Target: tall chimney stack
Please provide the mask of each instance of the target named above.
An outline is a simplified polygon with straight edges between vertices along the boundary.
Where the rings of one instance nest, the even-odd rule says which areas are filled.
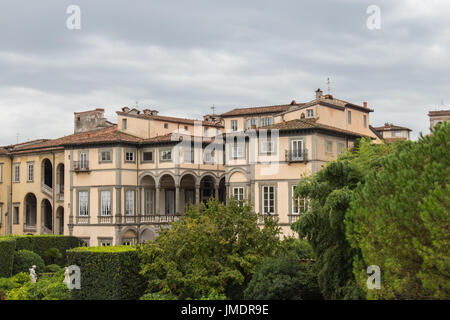
[[[323,91],[319,88],[315,91],[316,97],[316,99],[320,99],[318,98],[322,97],[323,93]]]

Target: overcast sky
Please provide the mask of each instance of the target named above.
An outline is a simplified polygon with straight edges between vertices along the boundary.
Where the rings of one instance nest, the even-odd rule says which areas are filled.
[[[126,1],[0,0],[0,145],[15,143],[19,134],[19,141],[40,138],[54,138],[73,133],[73,112],[99,107],[105,108],[108,119],[115,121],[115,112],[125,105],[154,108],[164,115],[198,118],[210,111],[213,104],[220,113],[236,107],[268,105],[311,101],[318,86],[327,92],[326,78],[331,77],[331,93],[337,98],[361,105],[364,100],[376,111],[371,114],[370,123],[375,126],[390,122],[411,128],[415,139],[420,131],[429,133],[427,111],[450,108],[450,1],[440,0],[366,1],[362,0],[268,1],[230,0]],[[69,30],[65,24],[69,16],[66,12],[68,5],[78,5],[81,10],[81,30]],[[366,22],[370,15],[366,11],[369,5],[377,5],[381,10],[381,29],[369,30]]]

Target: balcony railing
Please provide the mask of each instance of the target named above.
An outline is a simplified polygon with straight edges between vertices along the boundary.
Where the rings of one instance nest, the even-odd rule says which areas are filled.
[[[279,219],[278,214],[274,214],[274,213],[272,214],[258,214],[258,224],[264,224],[264,217],[267,216],[273,217],[277,222]]]
[[[113,216],[99,216],[98,219],[98,223],[101,224],[112,224],[113,222]]]
[[[141,216],[140,217],[140,222],[143,223],[169,223],[174,222],[180,220],[181,216],[182,215],[143,215]]]
[[[90,171],[89,166],[89,161],[85,160],[86,161],[74,161],[73,166],[75,172],[88,172]]]
[[[76,219],[76,223],[79,224],[89,224],[90,222],[90,217],[88,216],[77,216]]]
[[[289,220],[289,224],[291,224],[299,220],[299,219],[301,215],[299,214],[291,214],[293,215],[288,215]]]
[[[36,232],[37,230],[37,226],[35,224],[33,225],[24,224],[23,228],[23,232]]]
[[[301,149],[303,150],[286,150],[285,153],[286,161],[291,162],[302,162],[306,161],[307,157],[307,150],[305,149]]]
[[[47,195],[51,197],[53,196],[53,189],[44,183],[41,186],[41,191]]]

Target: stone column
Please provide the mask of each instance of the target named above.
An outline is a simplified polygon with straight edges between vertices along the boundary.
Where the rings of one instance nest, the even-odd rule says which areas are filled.
[[[181,186],[177,185],[174,187],[176,188],[175,193],[175,215],[180,215],[180,187]]]
[[[230,184],[231,183],[227,182],[225,183],[226,189],[226,195],[225,202],[227,206],[229,203],[229,198],[231,197]]]
[[[218,200],[219,200],[219,184],[215,184],[215,199]]]
[[[160,189],[161,189],[159,185],[157,185],[155,191],[155,215],[160,215]]]
[[[195,195],[195,204],[198,208],[200,205],[200,185],[198,184],[196,184]]]

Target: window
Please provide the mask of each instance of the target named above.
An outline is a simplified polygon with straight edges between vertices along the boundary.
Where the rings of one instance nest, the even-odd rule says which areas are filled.
[[[212,150],[205,150],[204,153],[204,162],[207,164],[211,164],[215,161],[213,161],[214,155],[214,151]]]
[[[85,170],[89,168],[88,159],[88,153],[86,152],[80,152],[79,155],[79,168],[83,170]]]
[[[107,239],[99,238],[98,241],[99,242],[99,246],[103,247],[108,246],[112,246],[113,244],[113,240],[111,239]]]
[[[312,118],[314,114],[313,110],[312,109],[308,109],[307,112],[307,116],[308,118]]]
[[[144,151],[142,154],[142,162],[153,162],[153,151]]]
[[[19,224],[19,205],[14,205],[13,208],[13,224]]]
[[[184,151],[184,163],[193,163],[194,161],[194,148],[190,147],[192,148],[186,148]]]
[[[292,140],[291,143],[291,159],[294,160],[299,160],[303,159],[304,154],[303,149],[303,140]]]
[[[240,158],[238,159],[244,158],[244,150],[243,146],[240,146],[235,144],[232,148],[232,158],[236,159]]]
[[[262,126],[268,126],[273,124],[273,118],[271,117],[265,117],[263,118],[262,119]]]
[[[260,149],[260,153],[263,154],[269,154],[276,153],[276,151],[275,142],[270,140],[261,140]]]
[[[34,164],[32,163],[28,163],[27,166],[27,181],[30,182],[34,181]]]
[[[208,136],[208,127],[205,127],[204,130],[204,136]]]
[[[111,204],[112,204],[111,199],[111,191],[101,191],[101,206],[100,210],[101,216],[110,216],[112,215]]]
[[[125,215],[135,215],[135,191],[131,190],[129,190],[125,192]]]
[[[122,245],[132,246],[133,245],[136,243],[136,239],[134,238],[124,238],[122,241]]]
[[[259,127],[258,126],[258,119],[256,118],[250,118],[252,119],[248,119],[248,129],[252,129],[254,125],[255,128]]]
[[[237,131],[238,129],[238,125],[237,120],[231,120],[231,127],[232,131]]]
[[[14,171],[13,182],[19,182],[20,180],[20,164],[14,164]]]
[[[123,130],[126,130],[127,128],[127,119],[123,119],[122,122],[122,126]]]
[[[275,187],[273,186],[263,186],[262,191],[262,204],[263,214],[274,214],[275,210]]]
[[[161,160],[164,161],[168,161],[172,160],[172,151],[170,150],[163,150],[161,153]]]
[[[168,123],[165,123],[164,126],[165,129],[168,129]]]
[[[3,178],[3,164],[0,163],[0,184],[2,182]]]
[[[125,161],[128,162],[134,162],[135,160],[135,152],[133,151],[126,151],[125,154]]]
[[[188,126],[184,126],[184,130],[187,131],[188,131]]]
[[[400,131],[393,131],[393,136],[396,137],[402,137],[402,132]]]
[[[351,111],[348,111],[348,124],[351,124]]]
[[[326,141],[326,152],[329,153],[333,152],[333,142],[331,141]]]
[[[307,203],[306,198],[296,198],[294,197],[296,185],[292,185],[292,214],[298,214],[306,212],[307,207]]]
[[[363,115],[363,122],[364,128],[367,128],[367,116],[365,115]]]
[[[344,153],[346,148],[344,143],[338,143],[338,155],[339,155],[343,153]]]
[[[110,162],[111,160],[111,151],[109,150],[104,150],[106,151],[101,151],[100,154],[100,162]]]
[[[233,198],[237,201],[243,201],[244,199],[244,188],[242,187],[234,187],[233,190]]]
[[[79,208],[78,215],[81,216],[89,216],[89,195],[88,191],[79,191],[78,195],[79,199]]]

